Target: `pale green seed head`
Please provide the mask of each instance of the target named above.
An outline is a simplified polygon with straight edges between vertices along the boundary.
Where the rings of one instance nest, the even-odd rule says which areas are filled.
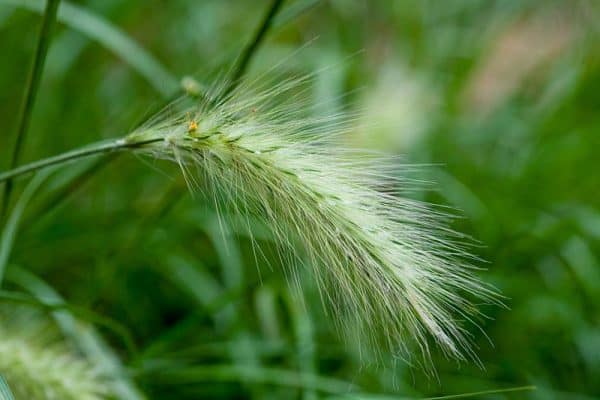
[[[128,136],[131,141],[163,138],[161,142],[142,147],[140,151],[178,163],[190,187],[203,193],[218,205],[224,204],[230,212],[247,217],[260,217],[270,229],[282,251],[281,257],[292,274],[299,267],[310,267],[329,310],[345,332],[362,331],[364,342],[374,348],[384,343],[384,351],[394,352],[406,359],[410,357],[410,343],[416,342],[425,358],[429,357],[429,337],[433,339],[446,354],[458,358],[476,358],[457,319],[472,321],[479,313],[469,297],[492,302],[498,300],[495,291],[478,280],[463,260],[469,255],[451,239],[452,234],[443,224],[443,216],[428,205],[403,197],[402,193],[410,187],[397,160],[340,148],[338,139],[351,127],[352,116],[338,115],[322,118],[310,118],[301,94],[306,78],[285,80],[270,90],[258,85],[243,85],[231,95],[216,104],[207,102],[176,117],[164,119],[144,127]]]

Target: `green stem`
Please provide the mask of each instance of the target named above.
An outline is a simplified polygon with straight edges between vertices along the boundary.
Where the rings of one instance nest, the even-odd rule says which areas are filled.
[[[34,59],[32,67],[28,79],[20,115],[15,145],[12,156],[10,167],[13,168],[17,165],[26,133],[28,128],[33,107],[38,90],[47,53],[50,42],[52,27],[55,21],[58,7],[60,0],[47,0],[45,11],[43,17]],[[8,207],[12,190],[12,182],[9,180],[5,186],[2,205],[2,210],[0,213],[1,218],[4,214]]]
[[[243,52],[238,62],[231,75],[231,79],[227,87],[221,96],[225,97],[235,89],[239,83],[241,78],[245,73],[250,62],[258,48],[261,44],[269,30],[278,11],[283,4],[283,0],[273,0],[253,38],[249,43]]]
[[[105,154],[120,150],[136,148],[148,144],[162,141],[162,138],[153,138],[137,141],[129,141],[122,139],[115,140],[107,143],[103,142],[82,148],[73,150],[54,156],[29,163],[7,171],[0,173],[0,183],[11,180],[14,178],[53,166],[63,164],[75,160],[101,154]]]

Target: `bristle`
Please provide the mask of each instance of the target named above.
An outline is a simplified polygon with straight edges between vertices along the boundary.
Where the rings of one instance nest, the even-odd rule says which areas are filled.
[[[289,261],[288,269],[292,272],[305,264],[311,268],[324,300],[345,329],[366,332],[365,343],[400,354],[405,359],[412,358],[409,343],[416,342],[421,354],[429,358],[428,337],[432,337],[446,354],[459,359],[475,357],[463,328],[456,321],[457,317],[472,321],[478,312],[469,298],[497,302],[497,293],[476,278],[465,263],[468,253],[451,239],[451,231],[443,225],[443,215],[426,204],[401,197],[410,185],[397,161],[390,157],[380,158],[371,153],[345,149],[339,146],[339,138],[352,126],[353,116],[310,117],[306,93],[307,77],[287,79],[273,87],[260,83],[243,84],[217,104],[203,104],[184,113],[195,121],[193,133],[189,128],[189,117],[168,118],[132,133],[127,140],[132,142],[163,137],[164,142],[141,147],[140,151],[178,162],[191,189],[200,191],[219,204],[225,204],[232,213],[262,217],[284,252],[282,259]]]

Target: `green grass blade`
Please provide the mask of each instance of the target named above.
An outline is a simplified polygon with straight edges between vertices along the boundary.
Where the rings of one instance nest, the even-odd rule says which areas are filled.
[[[13,395],[8,384],[2,375],[0,375],[0,400],[15,400]]]
[[[36,175],[29,183],[24,190],[6,223],[0,239],[0,285],[1,285],[6,267],[14,242],[18,230],[18,226],[22,215],[29,201],[47,176],[49,172],[44,172]]]
[[[162,95],[168,98],[179,90],[179,80],[173,75],[157,60],[149,53],[118,28],[105,20],[82,7],[69,2],[63,1],[58,10],[58,20],[63,23],[96,41],[117,55],[143,77]],[[0,0],[0,3],[16,6],[36,12],[42,12],[45,4],[44,0]]]
[[[498,394],[514,392],[531,391],[536,390],[536,386],[531,386],[516,387],[512,388],[500,389],[494,389],[475,392],[461,394],[441,396],[433,397],[429,397],[422,400],[433,400],[458,399],[476,397],[484,395],[493,394]]]
[[[43,11],[43,17],[33,62],[28,78],[21,107],[17,131],[16,140],[13,151],[10,168],[14,168],[18,163],[28,128],[33,108],[38,91],[49,45],[52,32],[52,28],[56,19],[56,14],[60,0],[48,0]],[[12,180],[9,180],[4,187],[2,210],[0,213],[0,217],[3,217],[9,205],[13,185]]]
[[[450,395],[436,396],[435,397],[419,398],[402,396],[371,394],[366,393],[356,394],[351,394],[339,396],[330,396],[329,399],[343,399],[366,400],[441,400],[452,399],[475,398],[481,398],[481,396],[499,394],[518,392],[533,391],[537,389],[536,386],[529,385],[527,386],[516,387],[501,389],[494,389]]]

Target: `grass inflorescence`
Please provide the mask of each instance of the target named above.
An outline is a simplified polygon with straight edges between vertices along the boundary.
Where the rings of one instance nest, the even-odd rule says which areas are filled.
[[[15,399],[44,400],[56,399],[73,400],[98,400],[108,398],[107,386],[98,372],[92,364],[79,356],[53,334],[47,322],[32,314],[19,309],[19,313],[15,312],[0,317],[0,374],[5,380]]]
[[[271,88],[263,84],[243,83],[230,95],[218,96],[219,88],[201,104],[174,116],[165,113],[126,137],[127,144],[148,143],[133,149],[159,158],[171,160],[179,165],[190,188],[205,194],[223,214],[261,217],[271,230],[281,249],[280,256],[295,281],[298,266],[310,266],[324,301],[345,332],[351,334],[359,329],[367,343],[409,358],[411,343],[416,342],[425,358],[430,357],[429,337],[433,337],[446,354],[458,358],[474,357],[467,335],[455,318],[472,321],[479,311],[468,298],[473,296],[485,301],[495,301],[497,297],[494,290],[477,280],[465,261],[469,255],[451,239],[453,234],[443,223],[444,215],[428,205],[402,196],[411,186],[397,160],[345,148],[340,145],[340,138],[349,128],[354,118],[344,115],[316,118],[307,116],[304,87],[308,77],[287,79]]]

